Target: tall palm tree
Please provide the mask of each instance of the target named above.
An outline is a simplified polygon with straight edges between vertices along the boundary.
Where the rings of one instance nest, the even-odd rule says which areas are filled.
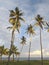
[[[18,7],[16,7],[15,10],[10,10],[10,17],[9,21],[12,25],[13,26],[6,28],[9,29],[7,28],[12,29],[12,33],[11,42],[10,48],[8,61],[10,61],[10,56],[11,48],[14,43],[14,33],[16,29],[19,33],[19,29],[21,25],[20,20],[23,21],[25,20],[21,17],[23,14],[21,11],[21,9],[20,11]]]
[[[30,36],[30,40],[29,47],[29,57],[28,55],[29,65],[30,65],[30,55],[31,47],[32,35],[36,34],[35,33],[35,32],[32,25],[30,24],[27,29],[27,34],[31,35]]]
[[[26,39],[23,35],[21,39],[21,44],[22,46],[20,52],[21,53],[25,44],[26,44]],[[20,58],[20,54],[18,59],[19,61]]]
[[[35,17],[36,22],[37,20],[36,25],[38,25],[40,28],[40,41],[41,53],[41,65],[43,65],[43,57],[42,46],[42,41],[41,30],[43,29],[43,25],[46,25],[44,23],[46,22],[43,21],[43,17],[41,17],[38,13],[37,17]]]

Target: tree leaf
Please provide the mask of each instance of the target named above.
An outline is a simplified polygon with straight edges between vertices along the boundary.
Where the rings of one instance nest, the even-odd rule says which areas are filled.
[[[19,19],[25,22],[25,20],[23,18],[19,17]]]

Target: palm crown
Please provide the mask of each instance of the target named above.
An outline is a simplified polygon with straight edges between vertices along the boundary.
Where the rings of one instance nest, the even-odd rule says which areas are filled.
[[[26,39],[23,35],[21,39],[21,43],[22,45],[26,44]]]
[[[23,17],[22,19],[23,12],[22,14],[21,9],[20,11],[18,7],[16,7],[15,10],[10,10],[10,17],[9,22],[14,26],[10,27],[7,27],[11,29],[13,29],[11,28],[17,29],[18,33],[19,31],[19,29],[21,25],[20,20],[24,21]]]
[[[36,18],[35,16],[35,21],[36,19],[37,23],[35,23],[43,29],[44,22],[42,17],[39,15],[38,14]]]
[[[4,46],[0,46],[0,55],[7,55],[8,53],[8,49],[3,47],[5,46],[3,45]]]
[[[11,48],[11,50],[10,55],[14,53],[14,55],[17,51],[18,50],[16,46],[14,44]]]
[[[27,29],[27,33],[32,34],[32,35],[35,34],[34,30],[32,25],[30,24]]]

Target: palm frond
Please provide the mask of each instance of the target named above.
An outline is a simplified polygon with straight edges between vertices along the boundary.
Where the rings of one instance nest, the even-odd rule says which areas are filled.
[[[18,33],[20,33],[19,29],[17,28]]]
[[[49,28],[49,25],[46,21],[46,24]]]
[[[15,16],[15,12],[12,10],[10,10],[10,17],[11,17]]]
[[[37,21],[36,25],[38,22],[38,27],[39,25],[41,29],[43,29],[44,21],[43,22],[43,17],[42,17],[39,15],[37,15],[35,19]]]
[[[15,11],[19,11],[19,8],[17,7],[16,6]]]
[[[23,18],[19,17],[19,19],[25,22],[25,20]]]
[[[7,29],[12,29],[14,27],[7,27]]]
[[[19,16],[22,16],[23,14],[24,13],[19,13]]]
[[[46,31],[49,32],[49,29]]]
[[[16,51],[18,52],[15,52],[15,55],[18,56],[20,55],[20,52]]]

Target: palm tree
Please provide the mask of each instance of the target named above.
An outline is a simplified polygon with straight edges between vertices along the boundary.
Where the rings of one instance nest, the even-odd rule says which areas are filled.
[[[41,65],[43,65],[43,57],[42,46],[42,41],[41,30],[43,29],[43,25],[46,25],[43,23],[46,23],[42,20],[44,19],[39,15],[36,15],[38,16],[34,19],[37,21],[35,25],[38,25],[40,28],[40,41],[41,53]]]
[[[28,55],[29,65],[30,65],[30,55],[31,45],[32,37],[31,36],[35,34],[34,30],[32,25],[30,24],[27,29],[27,34],[31,35],[30,36],[30,40],[29,49],[29,57]]]
[[[7,48],[4,48],[4,44],[3,46],[0,46],[0,55],[2,61],[2,55],[7,55]]]
[[[20,52],[22,52],[23,48],[26,43],[26,39],[23,35],[21,39],[21,44],[22,46]],[[20,58],[20,54],[18,59],[19,61]]]
[[[13,26],[6,28],[9,29],[7,28],[12,29],[12,33],[11,42],[10,48],[8,61],[10,61],[10,56],[11,48],[14,43],[14,33],[16,29],[19,33],[19,29],[21,26],[20,20],[24,21],[24,20],[21,16],[24,14],[21,12],[22,11],[18,9],[20,8],[16,7],[15,10],[10,10],[10,17],[9,21],[12,25]]]
[[[8,48],[4,48],[3,50],[3,54],[6,55],[10,54],[9,53],[8,49],[9,50]]]
[[[22,48],[21,49],[21,53],[23,49],[23,47],[26,43],[26,38],[23,36],[22,35],[21,42]]]
[[[18,49],[17,48],[14,44],[11,49],[11,54],[13,54],[13,62],[14,60],[14,55],[16,55]]]
[[[13,59],[12,59],[14,62],[14,56],[16,56],[16,57],[21,53],[16,50],[18,50],[16,46],[14,44],[11,48],[10,56],[13,55]],[[8,56],[9,52],[9,51],[7,51],[6,53]],[[10,49],[9,48],[9,50],[10,50]]]

